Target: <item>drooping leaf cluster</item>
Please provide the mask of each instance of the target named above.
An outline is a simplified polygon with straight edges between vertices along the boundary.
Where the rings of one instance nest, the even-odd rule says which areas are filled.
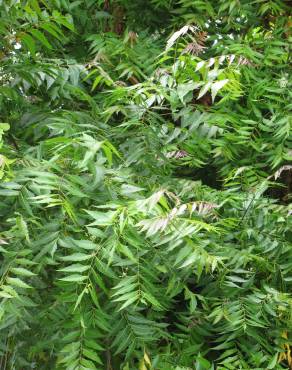
[[[291,1],[188,0],[174,1],[157,0],[139,1],[3,0],[0,4],[0,74],[1,109],[0,130],[0,246],[1,270],[0,295],[0,369],[30,369],[185,370],[290,369],[292,365],[291,343],[292,331],[292,273],[291,194],[292,187],[291,98]]]

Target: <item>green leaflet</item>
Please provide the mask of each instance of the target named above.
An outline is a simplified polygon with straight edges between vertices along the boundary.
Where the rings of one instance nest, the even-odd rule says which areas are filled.
[[[77,253],[72,253],[74,254],[62,257],[60,258],[64,261],[84,261],[89,259],[93,256],[89,254]]]
[[[36,275],[36,274],[22,267],[14,267],[16,268],[11,268],[11,270],[9,270],[17,275],[26,276],[30,277]]]
[[[84,276],[76,274],[72,274],[67,276],[63,278],[58,279],[60,280],[68,282],[80,282],[88,278],[86,277],[88,276]]]
[[[67,266],[61,269],[58,269],[58,271],[67,272],[83,272],[89,269],[91,267],[89,266],[78,264],[73,264],[68,266]]]
[[[32,288],[32,287],[21,280],[22,279],[16,278],[12,278],[8,277],[7,280],[8,283],[16,287],[23,288],[25,289]]]

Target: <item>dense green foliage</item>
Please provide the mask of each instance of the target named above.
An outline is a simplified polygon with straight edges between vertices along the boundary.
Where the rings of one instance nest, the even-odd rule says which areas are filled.
[[[0,130],[0,244],[1,272],[0,295],[0,370],[49,369],[165,370],[292,369],[290,346],[292,340],[292,221],[291,192],[292,188],[291,87],[289,48],[291,41],[291,2],[278,0],[141,0],[137,1],[3,0],[0,4],[1,23],[0,28],[1,117]]]

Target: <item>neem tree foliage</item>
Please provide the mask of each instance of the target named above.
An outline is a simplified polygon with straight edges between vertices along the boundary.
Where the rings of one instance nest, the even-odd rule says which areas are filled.
[[[0,290],[0,370],[53,369],[162,370],[291,369],[292,284],[291,159],[291,69],[289,63],[289,43],[291,39],[291,2],[278,0],[224,0],[138,1],[2,0],[0,4],[1,141],[0,234],[1,277]]]

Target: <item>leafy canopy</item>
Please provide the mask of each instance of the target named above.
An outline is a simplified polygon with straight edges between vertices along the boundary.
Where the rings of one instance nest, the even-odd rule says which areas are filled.
[[[1,114],[0,133],[0,245],[1,267],[0,300],[0,369],[63,369],[184,370],[290,369],[292,365],[291,351],[292,321],[291,273],[292,269],[291,198],[292,181],[291,112],[291,68],[289,57],[291,38],[291,2],[278,0],[235,1],[167,0],[132,1],[4,0],[0,2],[0,70]]]

